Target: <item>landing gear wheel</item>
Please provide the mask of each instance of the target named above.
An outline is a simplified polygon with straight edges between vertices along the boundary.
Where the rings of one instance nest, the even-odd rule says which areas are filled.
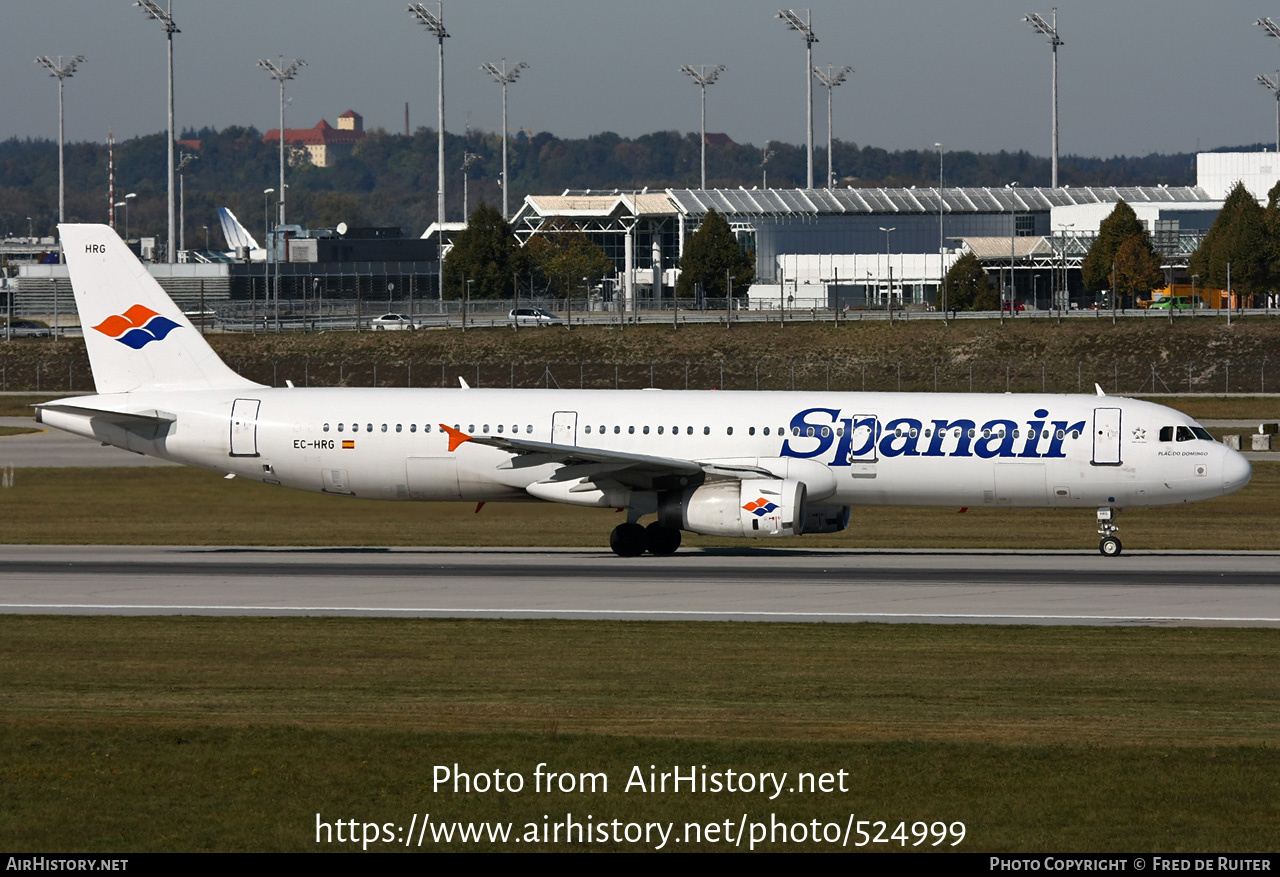
[[[655,522],[648,525],[645,531],[647,539],[647,551],[656,556],[670,556],[677,551],[681,543],[681,530],[665,526]]]
[[[621,557],[637,557],[644,553],[648,544],[646,529],[637,523],[623,523],[614,528],[610,536],[610,546],[614,553]]]
[[[1101,539],[1099,546],[1100,553],[1104,556],[1109,557],[1115,557],[1120,555],[1122,550],[1122,545],[1120,540],[1112,535]]]

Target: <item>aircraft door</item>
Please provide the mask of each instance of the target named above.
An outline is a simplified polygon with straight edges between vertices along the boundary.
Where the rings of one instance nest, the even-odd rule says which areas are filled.
[[[230,457],[259,457],[257,443],[257,426],[260,400],[236,399],[233,403],[230,428]]]
[[[1121,465],[1121,408],[1096,408],[1094,412],[1093,437],[1093,451],[1092,464],[1097,465]]]
[[[877,415],[870,414],[854,415],[851,422],[852,426],[848,462],[853,463],[875,463],[878,459],[879,424]]]
[[[558,411],[553,413],[552,426],[552,444],[576,446],[577,413],[568,411]]]

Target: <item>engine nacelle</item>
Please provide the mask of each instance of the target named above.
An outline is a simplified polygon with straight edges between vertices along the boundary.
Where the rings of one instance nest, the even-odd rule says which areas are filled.
[[[678,493],[667,494],[660,502],[658,512],[660,522],[664,525],[706,535],[742,537],[790,536],[805,533],[805,510],[806,488],[804,483],[796,480],[766,479],[748,479],[715,482]]]
[[[847,528],[852,510],[849,506],[810,506],[805,509],[803,532],[808,534],[841,532]]]

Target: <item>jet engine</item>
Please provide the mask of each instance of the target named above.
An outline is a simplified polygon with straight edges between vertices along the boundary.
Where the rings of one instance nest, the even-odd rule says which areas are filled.
[[[745,479],[716,481],[688,490],[666,494],[659,500],[658,521],[665,526],[707,535],[742,537],[791,536],[803,534],[807,517],[805,511],[806,488],[804,482],[788,479]]]

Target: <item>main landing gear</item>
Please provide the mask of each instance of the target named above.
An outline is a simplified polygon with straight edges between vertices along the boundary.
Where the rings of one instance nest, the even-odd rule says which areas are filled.
[[[1118,530],[1118,526],[1114,523],[1114,519],[1118,512],[1110,507],[1100,507],[1097,511],[1098,532],[1103,537],[1099,544],[1099,550],[1102,555],[1108,557],[1114,557],[1119,556],[1122,550],[1122,542],[1112,534]]]
[[[668,556],[674,554],[681,544],[681,533],[679,529],[664,526],[656,522],[650,524],[646,527],[637,523],[629,522],[616,526],[610,536],[610,548],[620,557],[637,557],[647,551],[655,556]]]

